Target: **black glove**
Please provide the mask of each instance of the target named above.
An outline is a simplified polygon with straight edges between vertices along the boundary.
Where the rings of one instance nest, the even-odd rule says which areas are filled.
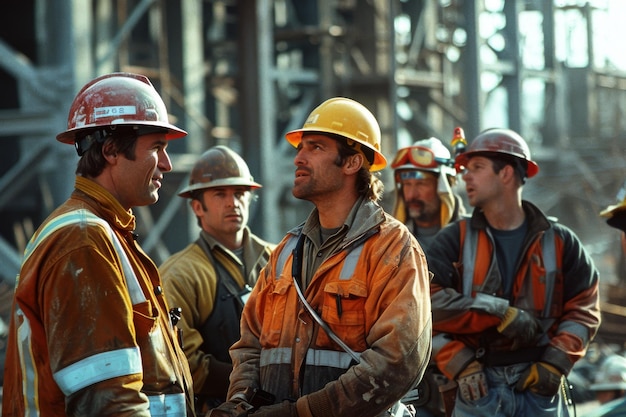
[[[200,393],[205,396],[217,398],[226,399],[227,392],[229,387],[229,377],[232,370],[232,364],[226,362],[222,362],[211,356],[209,363],[208,375]]]
[[[247,402],[239,399],[228,401],[223,403],[216,408],[209,411],[206,417],[247,417],[249,413],[254,407]]]
[[[521,376],[515,387],[516,391],[523,391],[527,389],[537,394],[550,397],[556,395],[558,392],[561,384],[562,374],[556,367],[544,362],[538,362],[532,364]]]
[[[252,417],[298,417],[295,403],[287,401],[280,402],[282,403],[266,406],[262,406],[256,411],[252,414],[249,415]]]
[[[522,347],[526,347],[534,343],[541,328],[537,319],[525,310],[514,307],[508,307],[503,318],[501,323],[497,327],[498,332],[499,332],[513,341],[512,351]]]
[[[483,369],[482,364],[477,361],[473,361],[457,376],[456,381],[458,385],[458,394],[467,401],[475,401],[487,395],[488,393],[488,388],[486,378]]]

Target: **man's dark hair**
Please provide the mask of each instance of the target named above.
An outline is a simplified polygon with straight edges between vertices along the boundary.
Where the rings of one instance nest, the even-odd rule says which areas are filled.
[[[521,184],[525,184],[526,175],[527,169],[527,162],[520,158],[505,154],[497,152],[487,152],[482,155],[488,158],[492,161],[493,169],[495,173],[499,173],[505,166],[510,165],[514,168],[514,171],[519,180]]]
[[[369,171],[368,166],[362,166],[357,175],[357,191],[359,195],[363,195],[373,201],[377,201],[381,200],[384,189],[384,185],[377,175]],[[360,152],[346,144],[346,139],[338,135],[326,134],[330,137],[336,140],[339,145],[338,148],[339,155],[335,163],[338,166],[342,166],[349,157]],[[372,157],[365,155],[364,156],[370,165],[374,159],[372,150]],[[371,151],[364,147],[361,148]]]
[[[78,162],[75,174],[90,178],[94,178],[101,174],[107,162],[103,154],[103,149],[106,145],[111,144],[110,152],[123,154],[129,160],[135,160],[135,147],[137,140],[137,133],[131,128],[126,129],[121,129],[100,131],[102,139],[98,140],[94,140],[88,136],[80,140],[84,142],[85,138],[89,141],[87,149],[82,150],[82,155]]]

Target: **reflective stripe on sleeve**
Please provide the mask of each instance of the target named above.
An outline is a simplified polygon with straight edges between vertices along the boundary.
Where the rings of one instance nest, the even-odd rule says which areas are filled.
[[[64,394],[68,396],[83,388],[102,381],[116,377],[142,373],[142,365],[139,348],[134,347],[106,352],[94,355],[84,359],[56,372],[53,376],[56,382]]]
[[[149,410],[152,417],[158,417],[162,416],[173,417],[186,417],[186,401],[183,393],[177,394],[164,394],[151,396],[147,396],[150,402]]]

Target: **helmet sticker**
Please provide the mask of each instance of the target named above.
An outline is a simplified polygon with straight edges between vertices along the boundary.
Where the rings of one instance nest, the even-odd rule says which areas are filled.
[[[136,106],[110,106],[108,107],[100,107],[94,109],[94,119],[100,119],[98,118],[108,117],[128,115],[133,115],[137,114]]]

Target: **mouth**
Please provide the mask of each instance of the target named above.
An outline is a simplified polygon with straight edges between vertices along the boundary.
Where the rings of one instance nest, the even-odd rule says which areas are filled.
[[[242,217],[240,214],[234,213],[230,213],[232,214],[227,214],[225,217],[226,220],[238,220],[238,221],[242,219]]]
[[[151,179],[153,185],[157,188],[161,188],[162,184],[162,177],[155,177]]]
[[[295,171],[295,178],[301,178],[299,177],[309,176],[309,174],[306,170],[302,169],[299,169]]]

